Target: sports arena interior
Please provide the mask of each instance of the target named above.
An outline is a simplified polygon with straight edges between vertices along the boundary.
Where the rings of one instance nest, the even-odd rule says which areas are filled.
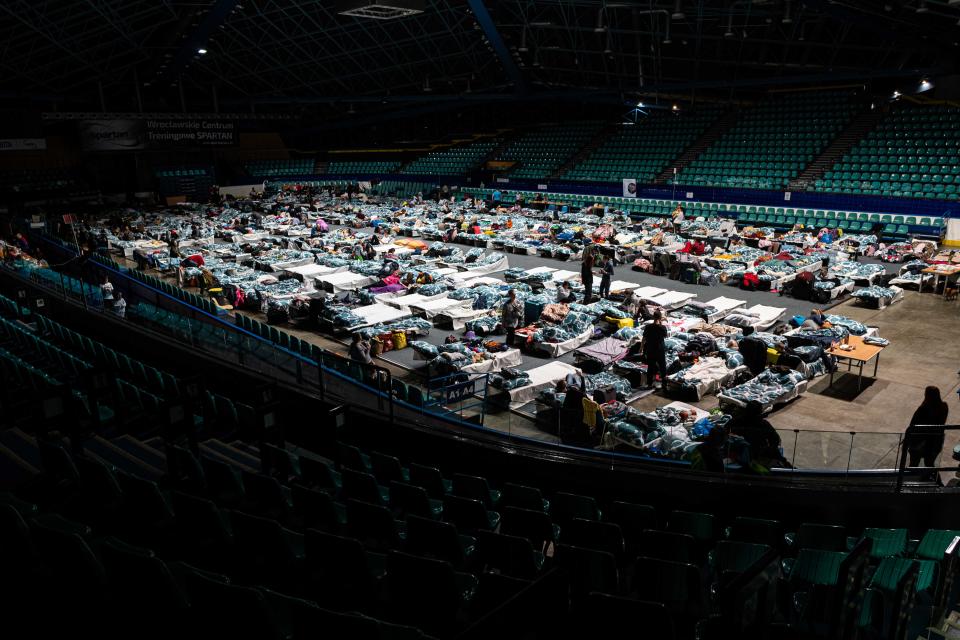
[[[960,0],[6,0],[0,4],[0,367],[0,530],[6,634],[119,638],[492,638],[634,637],[668,640],[762,639],[901,640],[960,637],[960,302]]]

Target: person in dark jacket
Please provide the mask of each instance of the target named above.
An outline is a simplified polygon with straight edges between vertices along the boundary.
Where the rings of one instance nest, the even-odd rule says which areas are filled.
[[[657,373],[659,372],[664,386],[666,381],[667,371],[665,355],[665,341],[668,334],[666,326],[662,323],[662,315],[659,310],[653,313],[653,322],[643,328],[642,350],[647,366],[648,383],[646,388],[654,388]]]
[[[921,434],[908,436],[906,446],[909,456],[909,467],[917,467],[922,458],[923,466],[932,467],[943,448],[945,437],[943,428],[935,429],[945,424],[948,416],[948,405],[942,400],[939,388],[935,386],[926,386],[924,394],[924,400],[912,416],[909,426],[934,426],[933,430],[926,430]]]
[[[593,299],[593,270],[595,262],[593,247],[588,246],[584,249],[581,267],[581,279],[585,289],[584,298],[582,304],[587,305],[591,303]]]
[[[519,327],[523,320],[524,310],[524,304],[517,299],[516,290],[510,289],[508,293],[508,297],[501,310],[501,323],[506,331],[506,336],[505,343],[510,347],[514,346],[516,329]]]
[[[603,259],[601,270],[601,280],[599,290],[599,297],[604,298],[609,297],[611,281],[614,274],[614,268],[612,259],[608,256]]]

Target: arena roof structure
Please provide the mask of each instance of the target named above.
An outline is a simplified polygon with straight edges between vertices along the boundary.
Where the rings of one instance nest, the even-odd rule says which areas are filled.
[[[646,0],[615,2],[588,0],[428,0],[377,13],[374,2],[329,3],[304,0],[209,0],[204,2],[107,0],[68,2],[60,0],[13,0],[0,4],[0,34],[5,42],[0,87],[5,97],[108,110],[179,108],[185,100],[193,110],[213,107],[382,100],[403,101],[483,100],[493,96],[600,93],[614,98],[645,93],[747,87],[948,73],[955,70],[960,38],[960,2],[945,0],[834,1],[826,0]]]

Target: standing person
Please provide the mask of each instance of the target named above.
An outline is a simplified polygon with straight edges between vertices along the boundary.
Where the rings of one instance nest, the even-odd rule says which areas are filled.
[[[641,349],[647,364],[648,383],[645,388],[655,388],[656,374],[659,373],[664,387],[667,375],[665,355],[665,341],[668,334],[666,326],[662,323],[663,315],[659,310],[654,312],[652,323],[644,327]]]
[[[521,323],[524,315],[524,310],[523,303],[517,300],[516,291],[512,288],[508,294],[508,298],[501,310],[501,322],[506,331],[506,344],[510,347],[514,346],[515,334],[516,330]]]
[[[125,312],[127,304],[123,296],[122,292],[117,292],[116,297],[113,308],[114,313],[121,319],[125,319]]]
[[[943,429],[936,429],[929,432],[909,437],[906,443],[906,447],[909,454],[909,467],[917,467],[922,458],[923,466],[933,467],[936,458],[942,450],[945,438]],[[941,398],[941,392],[937,386],[926,386],[924,394],[924,400],[912,416],[910,426],[922,425],[926,426],[945,425],[948,414],[948,406]]]
[[[672,226],[674,234],[679,234],[683,222],[685,218],[684,212],[682,207],[679,203],[672,213]]]
[[[103,283],[100,286],[101,294],[103,301],[103,305],[105,309],[112,309],[114,302],[114,287],[107,277],[104,277]]]
[[[354,361],[366,364],[371,364],[373,361],[370,352],[370,345],[368,341],[362,339],[359,333],[353,333],[352,340],[349,350],[349,357]]]
[[[606,256],[603,260],[601,268],[601,280],[599,290],[599,297],[604,298],[609,297],[611,281],[614,274],[614,269],[612,257]]]
[[[587,305],[591,303],[593,298],[593,270],[595,263],[593,247],[587,246],[584,250],[581,267],[581,279],[585,289],[584,295],[583,304]]]

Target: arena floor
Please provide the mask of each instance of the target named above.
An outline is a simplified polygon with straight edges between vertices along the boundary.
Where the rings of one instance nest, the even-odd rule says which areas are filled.
[[[828,375],[811,381],[806,394],[774,409],[768,419],[780,431],[786,458],[799,468],[822,469],[890,468],[896,466],[900,438],[928,385],[938,385],[950,407],[952,422],[960,421],[960,402],[957,394],[960,389],[960,340],[960,303],[946,301],[935,294],[906,291],[903,300],[881,311],[860,306],[850,297],[834,306],[831,311],[879,328],[881,336],[892,341],[881,355],[877,379],[864,377],[862,389],[858,391],[856,375],[838,371],[831,386]],[[769,292],[750,292],[730,287],[690,285],[619,266],[615,278],[637,283],[696,293],[701,301],[722,295],[747,300],[748,305],[759,303],[787,308],[784,319],[796,314],[807,314],[812,304]],[[533,402],[517,410],[486,413],[484,426],[522,436],[556,442],[557,437],[535,426]],[[414,360],[411,348],[387,353],[379,361],[397,376],[411,382],[423,382],[425,362]],[[334,352],[346,353],[345,342],[324,335],[283,326],[284,331]],[[510,267],[566,266],[574,270],[577,266],[538,256],[509,254]],[[673,401],[658,390],[632,402],[631,406],[646,411]],[[960,432],[948,432],[942,464],[949,464],[949,453],[960,440]],[[549,358],[524,355],[523,370],[544,364]],[[718,406],[717,397],[712,394],[693,404],[708,410]],[[437,344],[452,331],[434,328],[426,339]],[[572,352],[558,359],[565,362],[573,362]],[[872,374],[873,366],[871,362],[864,374]],[[899,265],[885,265],[892,272]],[[502,272],[490,275],[502,278]]]

